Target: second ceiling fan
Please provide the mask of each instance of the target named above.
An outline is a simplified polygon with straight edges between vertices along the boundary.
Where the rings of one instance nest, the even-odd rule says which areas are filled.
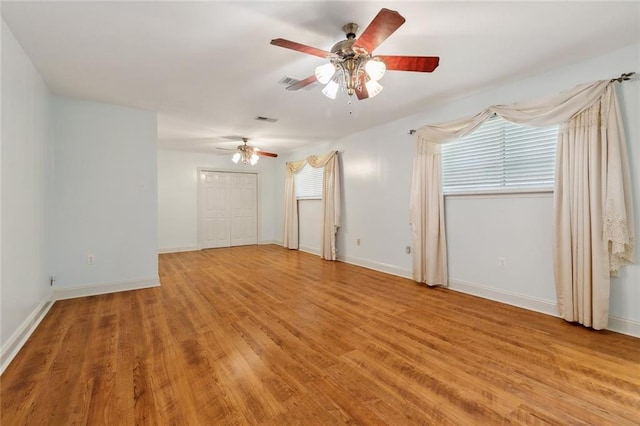
[[[329,59],[330,63],[317,67],[314,75],[288,86],[286,90],[297,90],[317,81],[326,85],[322,92],[331,99],[335,98],[340,87],[350,96],[355,94],[359,100],[375,97],[383,88],[377,81],[385,74],[385,70],[423,72],[433,72],[439,64],[439,57],[429,56],[409,56],[373,55],[373,51],[405,22],[405,18],[401,16],[398,12],[383,8],[362,33],[360,37],[356,38],[357,24],[351,23],[342,26],[347,38],[335,44],[330,52],[281,38],[271,40],[271,44],[316,56]]]
[[[247,143],[249,139],[245,137],[241,138],[243,144],[238,146],[234,149],[222,148],[218,147],[217,149],[221,150],[230,151],[236,151],[232,157],[232,161],[237,164],[238,163],[254,165],[258,162],[259,157],[270,157],[274,158],[279,156],[275,153],[263,151],[259,148],[252,146],[248,145]]]

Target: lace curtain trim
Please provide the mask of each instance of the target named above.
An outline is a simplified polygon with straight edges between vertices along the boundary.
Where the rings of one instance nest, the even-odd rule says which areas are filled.
[[[607,128],[608,125],[607,120],[609,116],[610,108],[610,101],[611,91],[606,91],[594,104],[578,113],[570,120],[560,124],[561,131],[565,131],[569,129],[590,128],[594,127],[599,128]]]
[[[627,221],[623,219],[619,219],[605,218],[603,237],[608,242],[609,260],[609,269],[612,276],[617,276],[621,267],[632,264],[635,257],[635,239],[628,231]]]

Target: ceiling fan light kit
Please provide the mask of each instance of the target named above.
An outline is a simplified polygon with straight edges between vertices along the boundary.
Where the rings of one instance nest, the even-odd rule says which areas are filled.
[[[366,61],[365,66],[365,70],[370,80],[377,81],[381,79],[384,75],[386,71],[386,65],[378,58],[374,57]]]
[[[257,154],[247,151],[243,151],[241,152],[236,152],[232,157],[232,161],[237,164],[238,163],[254,165],[258,162],[259,158]]]
[[[335,99],[340,88],[340,84],[335,81],[332,80],[323,88],[322,92],[325,96],[331,99]]]
[[[269,152],[263,151],[256,147],[250,146],[247,144],[248,138],[243,137],[242,140],[243,144],[238,146],[236,149],[228,149],[219,147],[216,149],[228,151],[236,151],[233,155],[231,159],[235,164],[239,163],[244,164],[256,165],[260,157],[270,157],[274,158],[278,156],[277,154]]]
[[[331,50],[330,63],[318,66],[315,70],[315,76],[318,82],[327,85],[321,92],[329,98],[335,100],[339,87],[350,96],[363,90],[363,81],[370,99],[380,93],[382,86],[375,83],[381,79],[386,70],[385,64],[377,58],[373,57],[363,49],[354,50],[353,45],[356,41],[355,36],[358,26],[353,22],[343,27],[348,39],[336,43]],[[373,90],[369,92],[370,86]]]
[[[406,21],[398,12],[383,8],[364,31],[360,37],[356,39],[357,24],[351,23],[342,26],[347,38],[337,43],[332,47],[331,52],[283,39],[273,39],[270,44],[328,59],[331,62],[316,67],[314,75],[287,87],[288,90],[297,90],[316,81],[326,85],[321,92],[330,99],[335,99],[340,88],[349,96],[356,95],[359,100],[375,97],[382,91],[383,87],[378,81],[382,78],[387,70],[422,72],[432,72],[439,64],[439,57],[395,56],[375,56],[371,53],[377,47],[402,25]]]
[[[323,65],[318,66],[315,70],[315,75],[317,80],[322,84],[327,84],[332,78],[335,74],[336,70],[336,66],[332,63],[328,63]]]

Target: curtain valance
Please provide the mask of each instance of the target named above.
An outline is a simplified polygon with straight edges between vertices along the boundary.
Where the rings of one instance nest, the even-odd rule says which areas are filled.
[[[417,137],[421,140],[437,144],[445,143],[470,134],[481,125],[495,113],[506,120],[516,123],[539,127],[563,123],[591,105],[603,95],[606,89],[610,86],[610,81],[597,81],[580,85],[556,95],[543,98],[535,101],[508,105],[496,105],[488,107],[474,116],[435,125],[426,125],[417,130]]]

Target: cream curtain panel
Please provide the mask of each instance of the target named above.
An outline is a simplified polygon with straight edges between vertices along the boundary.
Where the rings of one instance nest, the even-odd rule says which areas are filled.
[[[333,151],[321,156],[310,156],[303,160],[286,163],[285,193],[284,242],[284,247],[297,250],[299,241],[298,228],[297,201],[295,195],[295,175],[307,164],[315,168],[324,168],[323,181],[322,208],[323,212],[322,221],[321,255],[324,260],[337,260],[336,241],[336,233],[340,225],[341,216],[340,193],[340,175],[337,151]]]
[[[413,173],[410,210],[414,249],[413,279],[431,285],[447,285],[446,243],[441,172],[441,144],[460,138],[472,132],[495,113],[512,122],[537,126],[562,124],[558,140],[554,197],[554,267],[560,315],[569,321],[575,321],[599,329],[607,326],[610,274],[615,274],[621,266],[634,260],[634,226],[626,145],[613,84],[607,80],[584,84],[559,94],[528,103],[492,106],[471,117],[437,125],[424,126],[417,131],[417,149]]]
[[[444,214],[444,202],[442,190],[441,171],[441,145],[419,138],[413,164],[412,186],[410,196],[410,209],[413,251],[413,277],[415,281],[422,282],[430,286],[448,286],[448,279]]]
[[[298,227],[298,215],[297,202],[295,194],[295,174],[299,172],[306,163],[305,159],[300,161],[286,163],[285,191],[284,196],[284,229],[283,244],[285,248],[294,249],[298,249],[299,242]]]

